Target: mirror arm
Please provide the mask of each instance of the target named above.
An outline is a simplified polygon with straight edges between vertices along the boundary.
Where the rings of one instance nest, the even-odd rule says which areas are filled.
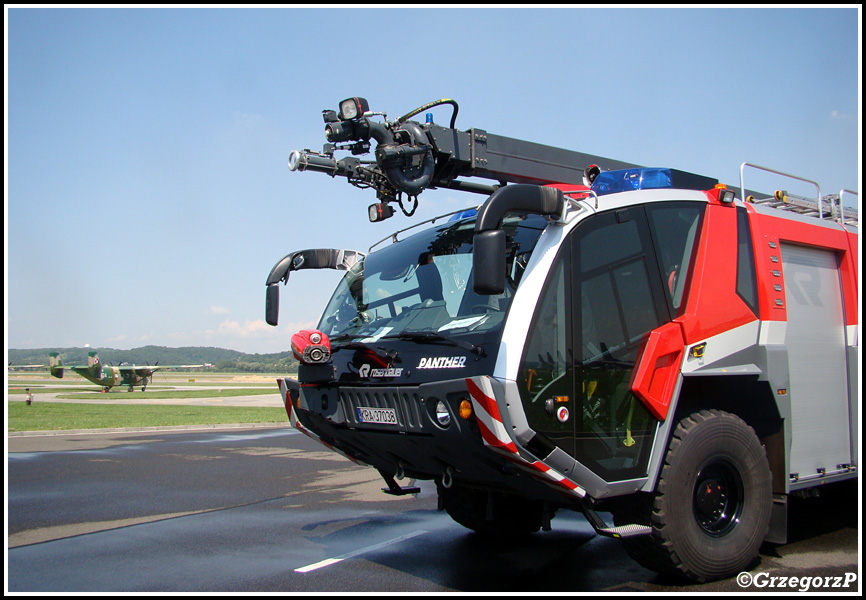
[[[479,209],[473,239],[473,290],[480,295],[497,295],[504,292],[506,280],[506,244],[505,233],[500,226],[506,213],[512,212],[538,214],[550,218],[560,219],[565,205],[563,192],[559,189],[528,184],[516,184],[503,187],[495,191]]]

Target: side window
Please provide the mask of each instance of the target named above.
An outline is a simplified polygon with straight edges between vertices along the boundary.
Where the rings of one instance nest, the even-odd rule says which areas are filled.
[[[567,364],[568,323],[567,314],[568,306],[565,279],[564,261],[560,260],[554,269],[533,319],[521,363],[521,378],[525,380],[520,387],[528,392],[532,401],[546,386],[565,375]]]
[[[597,359],[604,353],[621,352],[641,340],[644,334],[658,326],[659,321],[653,306],[650,286],[645,263],[641,258],[633,260],[614,266],[581,281],[580,290],[581,297],[582,361]]]
[[[569,278],[565,266],[567,260],[561,254],[552,270],[534,314],[518,373],[517,384],[528,421],[535,431],[572,456],[574,451],[574,426],[572,417],[556,418],[565,410],[568,416],[573,410],[572,394],[574,385],[570,345],[571,332]]]
[[[687,280],[691,270],[700,224],[707,205],[699,202],[653,203],[646,206],[658,261],[664,280],[664,288],[672,315],[679,316],[685,308],[686,300]]]
[[[744,207],[737,207],[737,282],[736,291],[753,313],[758,317],[758,303],[756,279],[756,270],[752,240],[747,211]]]
[[[657,311],[657,304],[652,289],[647,261],[653,248],[645,233],[646,227],[638,224],[644,220],[640,207],[596,216],[589,228],[582,231],[576,244],[577,262],[580,266],[576,301],[580,312],[579,359],[583,362],[613,357],[622,360],[633,360],[632,354],[636,352],[644,336],[664,321]]]

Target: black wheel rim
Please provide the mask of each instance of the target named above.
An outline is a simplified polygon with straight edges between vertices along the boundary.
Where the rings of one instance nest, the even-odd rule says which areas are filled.
[[[693,510],[695,519],[703,531],[714,538],[726,535],[735,528],[742,513],[744,498],[742,478],[736,468],[727,461],[715,460],[704,466],[696,479],[693,495]]]

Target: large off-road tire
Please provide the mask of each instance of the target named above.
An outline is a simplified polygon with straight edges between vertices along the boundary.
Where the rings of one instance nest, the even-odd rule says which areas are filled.
[[[531,534],[539,530],[543,523],[543,503],[500,492],[490,491],[463,486],[455,482],[449,489],[437,482],[437,489],[444,509],[455,522],[480,534],[491,537],[511,537]]]
[[[652,525],[652,535],[623,540],[631,557],[650,570],[682,576],[695,581],[709,581],[733,576],[749,567],[757,558],[760,546],[768,530],[772,505],[771,476],[765,451],[752,428],[735,415],[717,410],[695,412],[679,422],[670,442],[654,496],[644,495],[614,512],[616,524],[637,523]]]

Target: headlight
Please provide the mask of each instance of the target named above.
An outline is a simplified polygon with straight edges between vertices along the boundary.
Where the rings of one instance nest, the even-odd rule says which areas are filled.
[[[451,421],[451,417],[450,413],[447,408],[446,404],[442,401],[438,401],[435,408],[435,417],[440,426],[445,427],[449,425]]]
[[[349,120],[362,117],[369,109],[367,101],[363,98],[357,97],[353,97],[340,102],[339,108],[340,107],[339,113],[341,120]]]

